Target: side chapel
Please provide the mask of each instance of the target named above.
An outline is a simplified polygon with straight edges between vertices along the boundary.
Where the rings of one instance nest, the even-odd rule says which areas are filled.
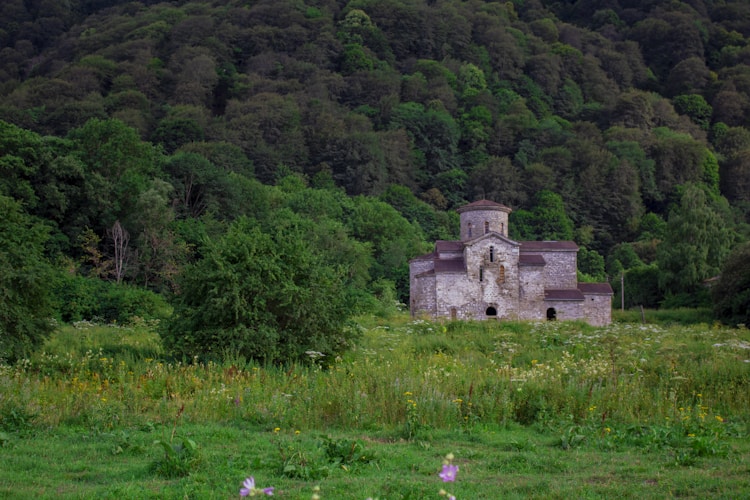
[[[611,306],[613,291],[609,283],[579,283],[577,279],[577,245],[570,241],[514,241],[508,238],[508,219],[511,209],[501,204],[487,200],[480,200],[457,209],[460,216],[460,241],[437,241],[433,252],[410,260],[410,308],[412,316],[426,315],[435,318],[465,319],[552,320],[584,320],[593,325],[600,326],[611,323]]]

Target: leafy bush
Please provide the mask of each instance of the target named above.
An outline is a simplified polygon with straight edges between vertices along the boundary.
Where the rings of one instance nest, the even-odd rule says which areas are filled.
[[[163,297],[148,290],[129,285],[119,284],[81,276],[61,275],[56,280],[53,286],[54,300],[59,318],[66,323],[84,320],[100,320],[106,322],[128,323],[133,317],[148,319],[165,318],[168,313],[168,306]]]
[[[175,356],[214,358],[230,353],[261,361],[284,362],[308,358],[307,351],[320,352],[328,358],[348,347],[355,330],[345,326],[352,309],[353,293],[347,282],[347,270],[328,263],[306,239],[302,220],[287,212],[267,232],[263,232],[257,223],[247,218],[238,219],[218,241],[207,241],[203,259],[185,269],[179,280],[179,292],[174,301],[175,313],[161,333],[165,348]]]
[[[184,437],[175,442],[160,440],[155,441],[154,444],[161,447],[164,451],[163,457],[154,461],[151,465],[151,470],[160,477],[169,478],[183,477],[188,475],[196,469],[201,463],[202,459],[196,444],[193,440]]]

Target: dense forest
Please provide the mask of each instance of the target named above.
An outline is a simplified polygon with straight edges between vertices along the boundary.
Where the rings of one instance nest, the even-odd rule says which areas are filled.
[[[627,305],[704,305],[710,302],[706,280],[718,275],[732,251],[750,238],[750,3],[743,0],[515,0],[504,2],[476,0],[230,0],[226,1],[4,0],[0,6],[0,260],[8,304],[42,303],[41,284],[54,291],[48,309],[65,322],[90,316],[121,319],[122,302],[159,302],[145,291],[171,298],[181,330],[226,331],[239,324],[274,323],[252,333],[277,346],[277,333],[304,316],[321,331],[338,324],[329,308],[353,311],[408,298],[408,259],[430,249],[432,240],[457,237],[455,207],[484,197],[511,206],[511,236],[517,239],[574,239],[579,245],[580,279],[611,280],[616,289],[625,274]],[[229,318],[214,317],[190,294],[212,295]],[[7,328],[32,332],[36,328],[19,312]],[[322,305],[303,291],[319,286],[327,289]],[[723,312],[726,319],[742,319],[742,304]],[[120,297],[119,306],[103,304],[103,296]]]

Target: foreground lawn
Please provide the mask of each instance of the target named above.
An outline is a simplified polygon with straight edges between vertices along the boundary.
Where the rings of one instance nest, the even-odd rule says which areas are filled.
[[[125,327],[80,324],[63,326],[36,355],[14,366],[0,366],[0,498],[236,498],[245,477],[254,476],[259,487],[275,487],[275,497],[294,499],[407,499],[440,498],[441,488],[461,499],[538,498],[750,498],[750,332],[711,324],[678,324],[690,315],[684,313],[665,317],[659,325],[620,315],[620,322],[604,329],[577,323],[431,323],[402,316],[387,319],[360,318],[360,341],[344,356],[331,360],[311,352],[309,362],[280,367],[260,365],[240,358],[204,363],[171,360],[163,354],[154,325],[141,322]],[[438,474],[448,453],[459,468],[456,482],[443,483]]]
[[[747,439],[731,439],[726,457],[704,457],[682,465],[673,449],[647,450],[631,447],[611,451],[588,445],[566,450],[561,448],[557,437],[522,428],[483,430],[465,434],[450,432],[434,432],[412,441],[396,439],[386,433],[321,432],[309,431],[295,435],[293,431],[278,431],[233,425],[181,425],[177,432],[196,441],[200,463],[185,477],[170,479],[160,477],[151,470],[154,462],[163,458],[163,452],[153,442],[172,432],[167,428],[126,429],[107,433],[93,433],[82,429],[64,428],[23,437],[11,437],[0,450],[0,498],[236,498],[243,479],[253,474],[259,487],[274,486],[277,498],[310,499],[315,485],[319,485],[321,499],[406,499],[439,498],[438,491],[443,487],[460,499],[539,498],[750,498],[750,446]],[[345,465],[327,457],[320,435],[336,442],[357,442],[357,449],[366,457]],[[300,479],[283,472],[283,463],[276,443],[280,440],[301,454],[298,463]],[[442,483],[438,475],[444,455],[452,451],[459,469],[456,483]]]

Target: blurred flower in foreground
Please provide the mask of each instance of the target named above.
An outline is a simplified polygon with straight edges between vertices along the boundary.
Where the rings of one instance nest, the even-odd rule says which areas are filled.
[[[456,476],[458,471],[458,466],[450,464],[443,464],[442,470],[439,474],[439,477],[445,482],[453,482],[456,480]]]
[[[253,496],[261,494],[272,496],[274,488],[273,487],[269,487],[261,489],[255,487],[255,482],[253,477],[251,476],[244,481],[243,486],[240,490],[240,496]]]

